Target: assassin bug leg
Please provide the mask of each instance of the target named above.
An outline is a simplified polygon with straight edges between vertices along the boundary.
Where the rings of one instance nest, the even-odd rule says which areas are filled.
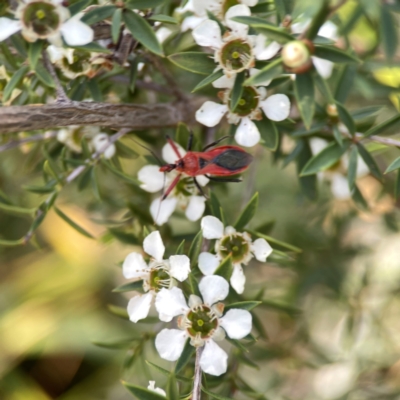
[[[206,146],[202,149],[203,152],[208,149],[215,146],[217,144],[226,139],[232,137],[228,135],[225,136],[213,142]]]
[[[165,200],[177,184],[179,181],[181,177],[181,174],[180,174],[176,176],[173,181],[168,188],[164,194],[163,193],[162,200]]]
[[[217,178],[209,175],[205,175],[206,177],[212,181],[221,182],[235,182],[237,183],[242,182],[242,179],[238,178]]]
[[[178,158],[178,159],[182,159],[182,157],[179,151],[179,150],[175,144],[169,136],[167,134],[166,138],[168,142],[172,148]]]
[[[193,182],[194,180],[195,185],[199,191],[201,195],[207,199],[207,200],[209,199],[208,196],[207,196],[198,182],[194,176],[193,178]]]
[[[190,131],[190,134],[188,140],[187,147],[187,151],[191,151],[192,150],[193,140],[193,131]]]

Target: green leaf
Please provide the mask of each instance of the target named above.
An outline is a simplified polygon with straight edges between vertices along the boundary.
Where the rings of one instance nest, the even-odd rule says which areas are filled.
[[[243,93],[243,83],[245,79],[245,71],[242,72],[237,74],[236,75],[234,85],[230,94],[230,109],[231,109],[233,113],[238,105]]]
[[[196,265],[198,261],[198,257],[200,252],[203,239],[202,232],[203,231],[199,231],[193,240],[191,246],[189,250],[189,255],[190,262],[192,267]]]
[[[182,255],[184,254],[184,250],[185,240],[184,238],[181,243],[179,245],[177,249],[174,254],[177,255]]]
[[[54,207],[54,210],[59,217],[61,218],[73,228],[81,234],[89,238],[94,239],[94,237],[84,229],[77,224],[72,220],[65,214],[59,209],[56,207]]]
[[[340,119],[347,128],[352,136],[354,136],[356,132],[356,128],[355,123],[352,117],[346,108],[341,104],[337,102],[336,101],[336,105]]]
[[[285,0],[274,0],[275,6],[276,9],[279,15],[280,20],[283,21],[286,16],[291,14],[291,11],[287,1]]]
[[[258,192],[256,192],[247,204],[239,216],[234,226],[236,230],[241,231],[251,220],[254,216],[256,212],[258,206],[259,196]]]
[[[256,231],[251,230],[247,230],[248,232],[257,237],[265,239],[268,243],[274,247],[277,246],[284,249],[296,252],[297,253],[301,253],[302,249],[290,244],[276,239],[272,237]]]
[[[343,145],[343,139],[342,134],[339,129],[337,124],[336,124],[332,126],[333,134],[333,135],[337,143],[342,147]]]
[[[171,373],[168,380],[167,385],[166,391],[168,400],[169,399],[176,399],[178,400],[180,398],[179,391],[175,374]]]
[[[135,245],[139,245],[141,243],[140,242],[136,236],[131,233],[126,232],[121,230],[110,228],[109,227],[109,232],[120,241],[124,243]]]
[[[10,80],[5,87],[3,92],[2,101],[5,102],[9,99],[12,93],[12,92],[24,77],[29,70],[29,67],[26,65],[24,65],[15,72]]]
[[[347,172],[348,183],[351,191],[354,187],[357,175],[358,154],[358,151],[357,146],[352,146],[350,153],[349,159],[348,174]]]
[[[94,101],[98,102],[102,102],[103,100],[103,96],[96,79],[94,78],[87,80],[87,85],[89,89],[91,95]]]
[[[114,341],[107,342],[93,341],[92,342],[93,345],[100,347],[110,349],[126,349],[131,347],[134,341],[139,339],[135,339],[129,338],[131,339],[126,339]]]
[[[211,191],[210,200],[210,206],[212,215],[221,220],[221,216],[220,207],[221,209],[220,203],[216,195],[213,191]]]
[[[347,64],[354,63],[358,63],[362,61],[352,55],[347,53],[344,51],[333,46],[323,45],[315,45],[315,51],[314,56],[325,59],[331,61],[335,63],[343,63]]]
[[[283,67],[282,60],[283,59],[279,58],[269,63],[267,66],[263,68],[256,74],[247,79],[244,83],[245,86],[256,86],[274,78],[279,75],[283,72]]]
[[[135,9],[147,9],[156,7],[165,3],[166,0],[128,0],[127,5],[132,8]]]
[[[315,74],[314,76],[314,80],[324,99],[327,103],[332,104],[335,102],[329,86],[326,80],[322,78],[319,74]]]
[[[81,19],[82,22],[84,22],[89,25],[92,25],[96,23],[104,20],[112,16],[115,11],[116,7],[112,5],[107,5],[105,6],[95,7],[84,14],[84,15]]]
[[[135,90],[135,89],[138,71],[138,59],[136,56],[135,59],[132,61],[130,61],[129,76],[129,89],[133,94]]]
[[[123,9],[119,8],[115,10],[115,11],[112,18],[112,24],[111,26],[112,40],[115,45],[118,41],[120,35],[121,29],[122,14],[122,10]]]
[[[225,312],[230,309],[242,309],[250,311],[262,303],[261,301],[241,301],[243,302],[232,303],[225,307],[224,312]]]
[[[385,174],[391,172],[400,168],[400,157],[398,157],[389,165],[385,172]]]
[[[352,88],[355,79],[356,73],[356,66],[352,65],[345,65],[340,74],[338,82],[336,88],[335,94],[334,96],[337,101],[343,104],[346,100]]]
[[[92,0],[80,0],[68,6],[68,10],[70,11],[71,16],[75,15],[80,12],[82,11],[89,6],[92,2]]]
[[[193,93],[205,87],[210,84],[224,75],[223,70],[222,71],[221,69],[214,72],[210,75],[204,79],[199,82],[192,91],[192,93]]]
[[[394,197],[396,201],[400,196],[400,168],[397,173],[394,189]]]
[[[368,204],[364,198],[357,185],[355,184],[352,190],[352,198],[355,203],[361,208],[365,210],[368,210]]]
[[[113,173],[121,178],[128,183],[133,184],[131,185],[139,186],[140,184],[140,182],[135,178],[131,176],[124,173],[125,172],[120,171],[117,169],[107,160],[102,159],[101,161],[103,165],[107,168]]]
[[[82,191],[84,189],[90,184],[91,180],[91,175],[93,167],[89,167],[83,172],[79,178],[78,185],[78,191]]]
[[[115,144],[117,151],[118,156],[123,158],[130,159],[137,159],[139,156],[139,154],[134,150],[130,147],[125,144],[121,141],[117,141]]]
[[[220,264],[216,270],[215,269],[214,275],[218,275],[224,278],[229,281],[233,271],[232,259],[231,255],[228,255]]]
[[[204,75],[208,75],[212,74],[216,66],[214,62],[207,53],[200,52],[185,52],[183,53],[178,53],[168,56],[168,58],[172,63],[181,68],[188,71],[198,74]]]
[[[45,85],[52,88],[55,88],[55,83],[52,77],[48,71],[40,61],[38,61],[35,68],[35,72],[38,79]]]
[[[253,28],[259,33],[262,34],[271,40],[283,44],[295,40],[294,36],[293,36],[284,29],[275,26],[268,23],[257,17],[245,16],[238,16],[230,19],[234,21],[249,25]]]
[[[279,141],[279,132],[275,123],[264,116],[263,116],[262,120],[256,121],[258,120],[253,121],[256,125],[264,142],[263,144],[272,151],[276,151]]]
[[[145,47],[152,52],[160,56],[163,56],[163,51],[161,46],[152,28],[148,22],[142,17],[134,12],[130,10],[124,10],[123,17],[126,26],[131,33],[133,37]]]
[[[8,214],[21,215],[25,215],[24,214],[33,216],[37,209],[33,208],[29,209],[12,205],[7,204],[0,202],[0,210],[1,210]]]
[[[345,141],[343,147],[339,146],[337,142],[332,142],[325,148],[319,153],[311,158],[304,167],[301,172],[301,176],[305,176],[315,174],[319,172],[327,169],[336,163],[346,151],[349,145],[349,141]]]
[[[301,177],[300,173],[304,167],[307,163],[313,156],[308,141],[301,139],[301,148],[298,157],[296,158],[296,162],[297,172],[299,176],[299,181],[301,189],[304,195],[311,200],[316,200],[318,192],[317,191],[317,179],[316,175]]]
[[[219,400],[231,400],[231,398],[224,397],[213,393],[208,391],[207,389],[202,386],[202,392],[203,392],[212,398]]]
[[[29,42],[28,56],[31,69],[35,69],[37,63],[40,55],[42,51],[43,45],[44,44],[43,40],[36,40],[36,42],[30,43]]]
[[[364,137],[368,137],[373,135],[377,135],[396,124],[400,119],[400,114],[397,114],[391,118],[372,128],[367,131],[364,135]]]
[[[392,59],[395,55],[398,43],[398,30],[396,21],[387,7],[384,4],[380,6],[381,15],[380,28],[383,46],[385,53],[387,59]]]
[[[133,291],[142,291],[143,289],[143,280],[137,280],[139,281],[130,282],[126,284],[121,285],[111,291],[114,292],[119,293]]]
[[[156,21],[165,23],[170,24],[178,24],[179,22],[177,19],[167,15],[159,14],[155,14],[148,18],[148,20]]]
[[[129,319],[129,316],[125,306],[125,308],[109,304],[107,307],[110,312],[115,315],[121,318],[125,319]]]
[[[128,383],[122,380],[122,384],[134,395],[140,400],[166,400],[166,397],[157,393],[157,392],[134,385]]]
[[[68,46],[74,49],[83,50],[91,52],[97,52],[101,53],[112,54],[112,51],[102,46],[96,42],[91,42],[89,43],[84,45],[76,46]]]
[[[22,239],[14,240],[6,240],[0,239],[0,245],[3,246],[16,246],[24,244],[25,242],[24,238],[20,238]]]
[[[175,373],[178,374],[187,364],[193,356],[194,355],[196,351],[195,347],[190,344],[190,340],[189,338],[186,342],[185,346],[181,355],[177,361],[175,368]]]
[[[301,116],[306,127],[310,129],[315,110],[314,91],[314,84],[313,77],[311,73],[305,73],[303,74],[297,74],[295,79],[294,86],[295,94]]]
[[[47,184],[44,186],[39,186],[27,185],[23,185],[23,189],[34,193],[41,194],[45,194],[54,192],[56,189],[56,185],[55,187],[56,181],[53,181],[49,183],[51,184]]]
[[[329,12],[329,3],[327,0],[323,0],[316,3],[316,7],[320,6],[319,7],[319,8],[312,20],[310,25],[306,30],[306,35],[305,35],[307,39],[312,40],[317,36],[319,30],[325,21]]]
[[[365,148],[360,142],[357,143],[358,151],[364,161],[368,167],[372,175],[378,179],[378,180],[382,180],[383,178],[382,174],[379,168],[371,154]]]

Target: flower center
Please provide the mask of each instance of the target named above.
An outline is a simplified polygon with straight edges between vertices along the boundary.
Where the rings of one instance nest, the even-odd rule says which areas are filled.
[[[24,24],[27,28],[31,29],[40,37],[45,38],[56,30],[59,26],[60,22],[60,18],[56,8],[54,5],[46,2],[31,2],[26,6],[24,10],[22,19]]]
[[[239,72],[247,68],[249,68],[253,60],[252,48],[248,42],[242,39],[235,39],[224,44],[221,51],[220,61],[225,70]]]
[[[170,275],[164,264],[160,264],[153,267],[150,272],[149,286],[151,290],[155,290],[153,291],[158,292],[163,288],[167,288],[168,290],[171,286],[172,280]]]
[[[205,339],[211,337],[214,332],[219,326],[218,319],[215,315],[210,308],[204,305],[200,305],[194,309],[189,312],[186,317],[186,330],[192,338],[198,338]]]
[[[250,250],[249,241],[240,233],[235,233],[230,235],[227,235],[221,238],[218,251],[222,258],[226,258],[230,254],[234,263],[240,263],[248,257]]]
[[[256,89],[253,87],[248,86],[243,88],[243,93],[241,98],[238,103],[235,110],[231,110],[240,116],[246,116],[250,114],[258,108],[259,102],[259,95]]]
[[[191,177],[186,177],[181,179],[180,180],[174,190],[174,195],[177,197],[182,196],[187,197],[191,196],[195,193],[196,189],[194,185],[193,180]]]
[[[62,62],[62,67],[69,71],[73,72],[74,73],[81,73],[86,71],[90,65],[89,61],[91,56],[89,52],[82,50],[74,50],[73,57],[73,62],[70,64],[67,57],[63,57]]]

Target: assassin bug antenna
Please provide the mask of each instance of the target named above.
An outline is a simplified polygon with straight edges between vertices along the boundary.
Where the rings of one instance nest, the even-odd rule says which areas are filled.
[[[227,135],[209,144],[202,149],[203,152],[210,148],[215,146],[217,144],[226,139],[231,138],[231,136]]]

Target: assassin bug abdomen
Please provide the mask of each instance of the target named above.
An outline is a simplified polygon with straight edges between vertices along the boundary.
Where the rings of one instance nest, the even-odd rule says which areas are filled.
[[[194,182],[201,193],[204,194],[195,177],[200,175],[204,175],[211,180],[229,182],[240,182],[240,179],[234,178],[215,178],[218,177],[225,177],[238,174],[246,170],[253,159],[253,156],[237,146],[221,146],[211,149],[209,149],[227,137],[224,137],[217,141],[205,147],[202,152],[191,152],[192,135],[190,136],[188,146],[188,152],[182,157],[175,143],[168,137],[166,138],[177,156],[177,160],[175,164],[168,164],[160,168],[160,172],[169,172],[173,170],[187,175],[193,177]],[[174,180],[164,194],[163,198],[166,198],[179,181],[181,174],[179,174]]]

